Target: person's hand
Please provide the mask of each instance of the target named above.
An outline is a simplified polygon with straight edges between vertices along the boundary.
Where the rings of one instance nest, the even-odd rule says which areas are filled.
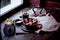
[[[28,23],[28,19],[26,17],[24,20],[23,18],[23,23],[26,24]]]
[[[41,24],[37,24],[38,29],[41,29],[42,27],[42,25]]]
[[[30,27],[32,24],[33,26],[33,22],[29,22]]]
[[[37,19],[33,19],[33,23],[37,22],[38,20]]]
[[[42,27],[42,23],[41,25],[39,20],[37,23],[38,30],[39,29],[43,28]]]

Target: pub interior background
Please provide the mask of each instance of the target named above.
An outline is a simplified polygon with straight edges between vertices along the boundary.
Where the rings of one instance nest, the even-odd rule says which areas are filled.
[[[1,0],[0,3],[0,39],[3,40],[60,40],[60,1],[58,0]],[[30,19],[30,21],[34,20],[33,21],[33,23],[32,22],[30,22],[27,23],[29,24],[30,25],[28,25],[27,25],[23,22],[26,21],[25,18],[25,16],[29,22]],[[27,15],[24,16],[24,12],[26,14],[28,13],[29,18],[27,17],[26,17]],[[31,23],[33,24],[30,26],[28,26],[31,25],[29,23]],[[37,25],[38,25],[38,27],[34,27]],[[31,27],[31,29],[29,28],[30,27]]]

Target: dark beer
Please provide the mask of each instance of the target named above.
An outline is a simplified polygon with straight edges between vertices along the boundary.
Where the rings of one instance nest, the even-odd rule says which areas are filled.
[[[29,16],[27,13],[26,13],[23,14],[23,19],[27,18],[28,20]]]

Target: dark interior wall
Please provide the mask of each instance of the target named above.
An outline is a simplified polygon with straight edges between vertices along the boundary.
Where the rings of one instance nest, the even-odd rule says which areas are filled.
[[[60,11],[52,11],[52,13],[51,13],[54,18],[55,18],[57,22],[60,22]]]
[[[60,1],[58,0],[47,0],[50,1],[60,3]]]
[[[50,1],[46,1],[46,4],[44,4],[48,7],[55,8],[60,8],[60,3]]]
[[[45,8],[46,7],[45,4],[47,0],[40,0],[40,4],[42,8]]]
[[[36,7],[40,6],[40,0],[29,0],[31,8],[32,7]]]
[[[30,5],[30,4],[29,0],[23,0],[24,7],[29,7]]]

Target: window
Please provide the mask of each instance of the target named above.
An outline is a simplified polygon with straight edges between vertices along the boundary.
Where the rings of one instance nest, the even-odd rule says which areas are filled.
[[[1,16],[12,10],[17,7],[23,4],[23,0],[1,0],[1,4],[0,5],[1,5],[0,10],[0,16]]]
[[[0,9],[5,6],[11,3],[11,1],[9,0],[1,0],[0,5]]]

